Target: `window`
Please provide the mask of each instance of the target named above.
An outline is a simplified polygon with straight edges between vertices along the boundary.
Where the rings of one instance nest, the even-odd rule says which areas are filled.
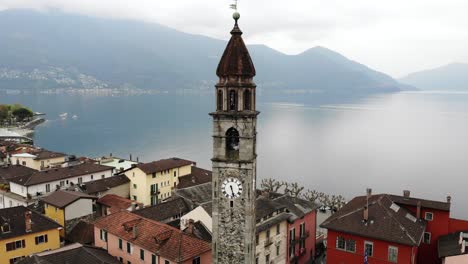
[[[192,262],[192,264],[201,264],[201,260],[200,257],[195,257]]]
[[[26,161],[22,161],[22,165],[25,166],[26,166]]]
[[[35,243],[36,245],[44,243],[47,243],[48,241],[48,235],[46,234],[44,235],[36,236],[35,239]]]
[[[102,229],[100,231],[100,239],[103,241],[107,242],[107,231],[106,231]]]
[[[259,257],[256,257],[255,262],[257,264],[259,263],[258,258]]]
[[[239,147],[240,149],[239,135],[238,131],[234,128],[232,127],[227,130],[226,135],[226,157],[229,159],[237,159],[239,156]]]
[[[152,178],[156,178],[156,173],[152,173]]]
[[[165,259],[165,264],[170,264],[170,261],[166,260]]]
[[[9,263],[11,264],[15,264],[16,263],[20,260],[24,258],[24,256],[19,256],[21,257],[17,257],[10,259]]]
[[[388,261],[397,263],[398,259],[398,248],[393,246],[389,246],[388,251]]]
[[[137,201],[135,200],[137,200],[137,196],[133,195],[133,200]]]
[[[237,94],[235,90],[230,90],[229,93],[229,109],[230,111],[234,111],[237,110]]]
[[[423,243],[430,244],[431,240],[431,233],[429,232],[424,232]]]
[[[131,261],[127,261],[127,264],[131,264]]]
[[[131,245],[128,241],[127,244],[127,252],[128,254],[132,254],[133,250],[133,248],[132,243]]]
[[[178,172],[174,171],[174,177],[177,177],[177,173]]]
[[[276,234],[279,235],[280,233],[280,225],[279,223],[276,227]]]
[[[364,254],[367,254],[367,256],[372,257],[373,255],[373,243],[368,241],[365,241],[364,246]]]
[[[2,233],[9,233],[11,231],[10,226],[8,223],[4,223],[6,224],[2,225]]]
[[[122,239],[119,238],[118,243],[120,251],[121,250],[123,250],[123,243]]]
[[[94,177],[93,175],[90,176],[91,178],[92,181]]]
[[[270,230],[267,230],[266,233],[266,237],[267,239],[270,238]]]
[[[104,179],[105,177],[105,175],[101,175],[101,179]]]
[[[46,192],[50,192],[50,184],[46,184]]]
[[[133,184],[133,188],[136,189],[137,189],[137,184]]]
[[[300,243],[300,249],[305,248],[305,236],[306,238],[305,233],[306,233],[305,230],[305,223],[301,223],[300,226],[300,238],[301,236]]]
[[[143,260],[145,259],[145,253],[143,249],[140,249],[140,259]]]
[[[265,256],[265,262],[268,264],[270,260],[270,255],[269,254]]]
[[[251,94],[249,90],[245,90],[243,95],[244,109],[245,110],[251,110]]]
[[[280,252],[280,245],[277,245],[276,248],[276,255],[279,256]]]
[[[255,240],[257,245],[259,244],[259,236],[257,233],[256,236]]]
[[[218,90],[217,97],[217,109],[218,111],[222,111],[223,109],[223,92],[222,90]]]
[[[156,264],[156,255],[152,254],[151,258],[152,260],[151,259],[151,264]]]
[[[78,177],[78,184],[82,184],[82,177]]]
[[[18,249],[27,247],[26,246],[24,238],[23,240],[14,241],[6,244],[6,251],[12,251]]]
[[[339,249],[345,250],[345,245],[346,243],[344,238],[339,236],[338,236],[336,240],[336,248]]]
[[[429,221],[433,221],[433,213],[431,212],[426,212],[425,215],[425,220]]]
[[[356,243],[355,241],[350,239],[351,240],[347,240],[346,243],[346,251],[353,252],[357,251],[356,250]]]
[[[123,263],[123,258],[121,257],[119,257],[119,262]]]
[[[64,181],[60,181],[60,187],[64,187],[65,183]]]

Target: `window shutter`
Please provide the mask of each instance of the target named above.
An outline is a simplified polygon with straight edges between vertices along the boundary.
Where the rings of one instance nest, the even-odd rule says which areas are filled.
[[[48,240],[48,235],[46,233],[45,237],[45,241],[47,244]]]
[[[38,237],[35,237],[35,244],[38,245]]]
[[[26,246],[24,238],[22,241],[22,248],[25,248]]]

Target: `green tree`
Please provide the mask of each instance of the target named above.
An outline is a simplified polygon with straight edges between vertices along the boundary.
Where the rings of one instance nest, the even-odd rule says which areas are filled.
[[[13,116],[19,121],[23,121],[24,119],[29,118],[33,116],[33,112],[31,110],[24,107],[20,107],[22,108],[16,108],[16,109],[12,111]]]
[[[8,106],[4,105],[0,105],[0,127],[8,117],[9,115],[9,111]]]

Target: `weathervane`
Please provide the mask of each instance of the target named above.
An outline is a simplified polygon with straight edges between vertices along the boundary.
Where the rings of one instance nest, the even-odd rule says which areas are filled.
[[[235,10],[237,13],[238,0],[234,0],[234,4],[232,4],[231,3],[230,8]]]

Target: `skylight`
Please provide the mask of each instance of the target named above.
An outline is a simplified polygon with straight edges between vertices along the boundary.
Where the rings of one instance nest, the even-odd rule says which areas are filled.
[[[392,204],[390,207],[390,209],[391,209],[396,212],[398,212],[400,208],[397,204],[393,203]]]
[[[412,215],[408,213],[406,214],[406,218],[412,221],[412,222],[416,222],[417,221],[416,217],[415,217]]]

